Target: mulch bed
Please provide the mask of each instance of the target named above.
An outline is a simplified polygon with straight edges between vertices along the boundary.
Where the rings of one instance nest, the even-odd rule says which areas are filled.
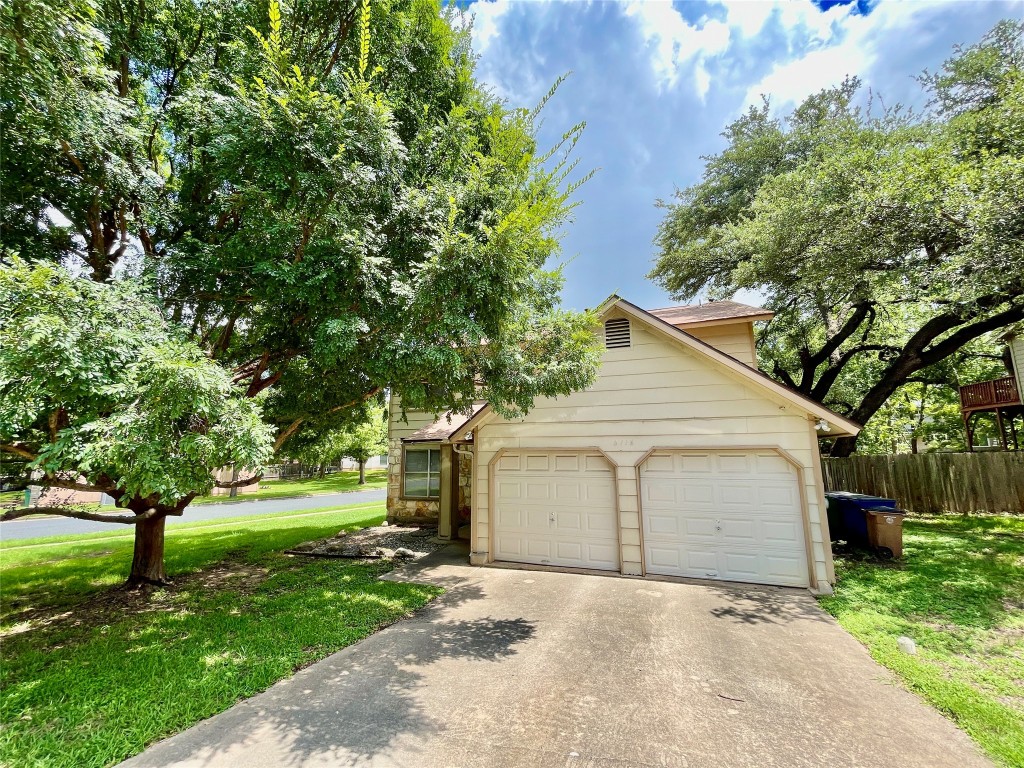
[[[437,529],[432,527],[425,528],[388,525],[370,527],[351,532],[343,532],[331,538],[309,542],[288,550],[286,554],[314,557],[367,559],[390,558],[416,560],[451,543],[437,539]]]

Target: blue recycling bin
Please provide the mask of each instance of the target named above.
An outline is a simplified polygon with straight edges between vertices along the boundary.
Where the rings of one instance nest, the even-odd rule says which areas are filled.
[[[869,547],[867,512],[871,510],[897,510],[896,500],[862,494],[841,491],[826,493],[828,519],[831,540],[843,539],[849,543]]]

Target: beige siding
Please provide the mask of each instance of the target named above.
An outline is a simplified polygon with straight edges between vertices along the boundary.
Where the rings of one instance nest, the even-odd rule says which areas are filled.
[[[748,365],[757,367],[756,358],[753,341],[752,323],[746,322],[733,323],[703,327],[691,327],[681,326],[682,330],[727,354]]]
[[[807,506],[813,565],[812,584],[829,582],[829,554],[821,523],[823,515],[814,465],[816,448],[806,412],[762,390],[740,376],[633,321],[631,348],[606,350],[597,382],[588,390],[557,399],[539,399],[526,419],[511,421],[495,417],[477,430],[472,546],[476,563],[490,559],[489,463],[502,448],[601,449],[616,467],[623,573],[642,574],[637,464],[651,448],[694,448],[771,447],[783,450],[801,466]]]
[[[416,411],[410,410],[406,415],[407,421],[402,420],[401,402],[399,397],[396,395],[391,397],[389,412],[389,438],[399,440],[432,423],[437,420],[438,415],[422,411]]]

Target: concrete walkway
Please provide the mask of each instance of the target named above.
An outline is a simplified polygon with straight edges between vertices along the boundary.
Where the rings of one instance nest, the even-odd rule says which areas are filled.
[[[249,499],[190,505],[182,517],[168,517],[168,526],[208,520],[309,509],[313,509],[380,501],[386,500],[386,488],[368,490],[271,499]],[[122,525],[60,517],[48,518],[26,518],[0,523],[0,541],[10,541],[30,538],[98,532],[123,533],[130,529]]]
[[[134,767],[259,768],[350,766],[483,767],[544,766],[619,768],[627,766],[729,767],[822,766],[965,768],[990,765],[961,731],[896,683],[857,643],[824,614],[807,592],[717,584],[671,583],[578,574],[468,567],[463,554],[448,547],[397,576],[446,586],[450,591],[419,613],[281,682],[268,691],[155,746],[122,765]]]

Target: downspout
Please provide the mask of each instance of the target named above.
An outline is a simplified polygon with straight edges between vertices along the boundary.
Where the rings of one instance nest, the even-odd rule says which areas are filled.
[[[471,473],[471,477],[469,489],[469,500],[471,513],[470,522],[470,541],[472,542],[473,538],[472,513],[473,504],[474,484],[475,479]],[[458,448],[458,443],[451,443],[453,452],[460,456],[468,456],[472,459],[474,452]],[[456,497],[454,501],[453,517],[457,514],[457,488],[456,490]],[[454,539],[458,539],[458,528],[453,529]],[[458,468],[456,468],[456,478],[458,475]],[[458,465],[458,461],[455,461],[456,465]]]

